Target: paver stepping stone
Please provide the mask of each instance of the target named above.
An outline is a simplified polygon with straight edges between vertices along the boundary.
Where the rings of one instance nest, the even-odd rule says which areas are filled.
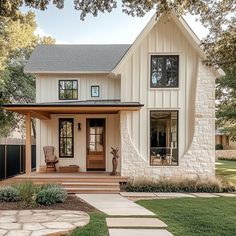
[[[160,229],[109,229],[109,235],[112,236],[174,236],[171,233],[166,230]]]
[[[120,196],[121,195],[125,197],[154,197],[157,196],[153,193],[145,192],[120,192]]]
[[[29,230],[34,231],[44,229],[44,227],[39,223],[24,223],[23,226],[24,231],[25,230]]]
[[[168,192],[164,193],[165,192],[158,192],[160,193],[155,193],[156,196],[163,198],[172,198],[187,197],[192,197],[192,198],[196,196],[194,196],[189,194],[183,193]]]
[[[191,195],[193,195],[197,197],[208,198],[210,198],[219,197],[219,196],[209,193],[191,193]]]
[[[18,223],[0,223],[0,229],[4,229],[2,230],[7,229],[5,230],[14,229],[21,229],[21,224]],[[1,222],[1,219],[0,221]]]
[[[215,195],[225,197],[236,197],[236,194],[232,193],[214,193]]]
[[[88,203],[89,204],[101,211],[109,215],[116,215],[125,216],[134,215],[141,216],[139,215],[147,216],[151,216],[155,215],[154,213],[148,210],[143,207],[138,205],[130,200],[124,197],[119,194],[76,194],[76,196],[82,199]]]
[[[12,231],[7,231],[9,232],[5,235],[8,236],[29,236],[31,233],[31,231],[23,230],[10,230]]]
[[[158,228],[167,227],[167,225],[162,221],[156,218],[135,218],[137,217],[129,218],[118,217],[114,218],[106,218],[107,225],[108,227],[117,228],[141,228]]]
[[[3,223],[15,223],[17,220],[15,216],[10,216],[0,215],[0,220],[1,218],[0,222]]]
[[[38,211],[36,210],[29,211],[31,210],[21,210],[17,211],[0,211],[0,236],[4,235],[5,236],[39,236],[51,234],[52,235],[62,235],[68,234],[72,231],[79,226],[84,226],[89,223],[89,215],[83,212],[79,211],[73,211],[41,210]]]

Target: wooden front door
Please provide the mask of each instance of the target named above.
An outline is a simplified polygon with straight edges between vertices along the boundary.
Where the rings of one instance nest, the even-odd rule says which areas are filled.
[[[87,170],[90,171],[96,170],[99,171],[105,171],[105,149],[106,151],[105,142],[105,119],[101,119],[101,118],[96,119],[92,118],[93,119],[87,119]]]

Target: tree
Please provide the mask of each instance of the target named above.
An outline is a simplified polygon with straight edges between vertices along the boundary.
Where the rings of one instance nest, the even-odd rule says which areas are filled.
[[[28,13],[25,15],[21,14],[20,18],[27,19],[27,21],[18,21],[18,17],[16,21],[9,19],[3,19],[2,22],[0,18],[0,22],[5,23],[4,28],[4,34],[0,34],[0,41],[4,42],[4,39],[6,45],[6,39],[5,35],[9,35],[9,36],[13,42],[5,48],[3,47],[7,53],[2,59],[2,70],[0,70],[0,85],[2,96],[1,103],[31,103],[35,102],[35,77],[32,75],[24,73],[24,67],[30,55],[37,44],[55,44],[55,39],[48,37],[37,37],[33,34],[36,28],[35,15],[32,13]],[[4,110],[0,108],[0,136],[7,136],[13,129],[20,128],[23,123],[23,117],[18,114],[11,113]],[[32,125],[34,136],[36,136],[35,125],[34,119],[32,119]],[[16,24],[19,24],[14,32],[15,27],[12,27]],[[26,33],[25,36],[22,32]],[[12,36],[9,32],[12,32]],[[16,43],[13,43],[15,39]],[[22,28],[22,31],[19,29]]]
[[[137,16],[141,17],[153,9],[155,9],[158,16],[172,12],[176,13],[178,15],[183,15],[187,13],[198,16],[200,21],[209,29],[209,36],[204,40],[203,45],[205,46],[205,50],[207,54],[207,64],[210,65],[219,66],[219,60],[217,60],[219,54],[215,53],[215,44],[220,40],[225,43],[228,38],[226,31],[235,32],[235,23],[236,2],[231,0],[157,0],[122,0],[122,8],[125,13],[133,16]],[[14,18],[18,17],[19,13],[19,8],[22,6],[27,6],[35,9],[46,10],[49,4],[53,4],[60,9],[64,7],[64,0],[2,0],[0,3],[0,16]],[[91,1],[87,0],[74,0],[74,8],[80,12],[81,19],[84,20],[87,14],[92,14],[93,16],[97,16],[99,12],[110,12],[117,7],[117,0],[111,0]],[[236,44],[225,45],[227,49],[225,52],[224,47],[219,48],[219,53],[223,54],[227,54],[228,50]]]
[[[236,141],[236,72],[235,70],[233,71],[227,71],[226,76],[217,80],[216,95],[217,103],[216,107],[217,109],[216,111],[217,123],[216,123],[219,128],[221,128],[224,133],[230,136],[231,140]]]
[[[17,18],[1,17],[0,18],[0,70],[3,70],[6,65],[6,60],[11,53],[15,50],[19,48],[31,48],[35,45],[37,41],[37,37],[33,34],[36,28],[35,16],[33,12],[29,12],[25,14],[19,13]]]
[[[217,81],[217,95],[220,102],[222,103],[217,106],[217,117],[221,117],[220,122],[230,122],[232,131],[233,120],[236,120],[235,114],[230,113],[231,109],[234,108],[235,98],[235,87],[231,87],[235,78],[236,48],[236,19],[235,15],[236,9],[236,2],[232,0],[122,0],[122,8],[125,13],[133,16],[137,16],[141,17],[153,9],[155,9],[158,16],[172,12],[178,15],[185,15],[187,12],[193,15],[196,15],[203,25],[209,29],[209,35],[203,40],[202,44],[206,53],[205,64],[218,68],[220,67],[226,71],[227,76]],[[60,9],[64,7],[64,0],[2,0],[0,3],[0,17],[8,17],[14,19],[19,17],[19,10],[22,5],[41,10],[46,10],[49,4],[53,4]],[[117,0],[103,0],[99,1],[81,0],[74,0],[74,8],[80,12],[81,19],[84,20],[88,13],[97,16],[99,12],[110,12],[117,7]]]

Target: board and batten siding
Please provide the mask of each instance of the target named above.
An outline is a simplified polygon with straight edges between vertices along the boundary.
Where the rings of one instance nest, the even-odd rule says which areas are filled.
[[[87,100],[102,99],[120,99],[120,80],[109,76],[105,74],[45,74],[45,75],[41,74],[36,76],[36,85],[37,89],[36,94],[36,103],[47,102],[59,102],[59,90],[58,92],[59,84],[59,80],[78,80],[78,100],[83,101]],[[91,89],[90,91],[92,85],[100,85],[100,98],[91,98]],[[62,102],[66,102],[63,99]]]
[[[140,112],[131,112],[127,114],[128,129],[133,143],[143,158],[149,161],[149,116],[150,110],[179,110],[179,159],[186,152],[192,141],[194,130],[194,120],[195,104],[196,86],[199,58],[198,54],[186,38],[174,21],[164,17],[160,19],[132,53],[125,60],[120,66],[117,71],[121,74],[121,102],[139,102],[145,105]],[[179,88],[150,88],[150,56],[154,54],[165,55],[179,55]]]
[[[80,167],[80,171],[86,171],[86,153],[87,149],[86,138],[86,120],[89,118],[105,118],[106,122],[106,129],[105,127],[106,135],[106,171],[112,171],[112,157],[113,157],[110,153],[112,147],[120,147],[120,119],[119,114],[105,114],[107,115],[99,114],[92,114],[88,115],[84,114],[64,115],[52,115],[51,120],[37,120],[37,138],[36,142],[37,168],[41,165],[45,165],[45,159],[43,149],[44,146],[55,146],[55,156],[59,157],[59,118],[74,118],[74,158],[59,158],[59,160],[60,166],[71,165],[77,165]],[[118,160],[118,169],[120,172],[120,157]],[[78,123],[82,124],[81,125],[81,130],[78,130]]]
[[[55,147],[55,152],[56,156],[59,156],[59,136],[58,132],[59,128],[59,118],[74,118],[74,158],[59,158],[60,165],[79,165],[81,171],[86,171],[86,118],[106,118],[106,171],[112,171],[112,156],[110,152],[112,146],[116,146],[120,147],[120,134],[119,129],[120,123],[118,114],[98,115],[100,114],[94,115],[77,114],[65,115],[61,114],[59,115],[52,115],[51,120],[36,120],[37,144],[37,169],[41,165],[45,165],[45,159],[42,147],[51,145]],[[112,78],[105,74],[41,74],[36,76],[36,103],[53,102],[65,102],[65,100],[59,100],[59,93],[58,89],[59,85],[59,80],[78,80],[78,100],[80,101],[100,99],[102,100],[107,99],[113,100],[114,99],[120,99],[120,80],[116,78]],[[100,98],[91,98],[91,85],[100,85]],[[77,127],[78,123],[81,123],[81,131],[78,131]],[[120,171],[120,160],[118,160],[118,168]]]

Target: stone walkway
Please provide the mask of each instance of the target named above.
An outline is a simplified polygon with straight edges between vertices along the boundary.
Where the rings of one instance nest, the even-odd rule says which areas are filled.
[[[108,215],[130,216],[132,215],[135,216],[154,216],[155,214],[143,207],[138,205],[124,197],[119,194],[76,194],[76,196],[82,199],[92,206],[105,213]]]
[[[0,211],[0,236],[37,236],[53,234],[55,236],[57,235],[68,234],[72,231],[77,227],[82,227],[89,223],[89,215],[83,212],[79,211],[50,210],[21,210],[17,211],[9,210]]]
[[[172,236],[172,234],[165,229],[168,226],[163,222],[156,218],[154,213],[124,197],[119,194],[77,194],[76,196],[84,200],[89,204],[110,216],[114,217],[107,217],[106,221],[109,231],[109,236],[145,236],[143,235],[152,236]]]
[[[152,236],[174,236],[166,230],[168,226],[163,222],[155,217],[155,214],[133,202],[140,199],[157,199],[180,198],[184,197],[193,198],[211,198],[223,196],[226,197],[236,197],[236,193],[172,193],[156,193],[134,192],[122,192],[119,194],[77,194],[76,196],[82,199],[92,206],[105,213],[109,216],[106,220],[110,236],[145,236],[143,235]],[[147,216],[145,217],[140,217],[138,216]]]

